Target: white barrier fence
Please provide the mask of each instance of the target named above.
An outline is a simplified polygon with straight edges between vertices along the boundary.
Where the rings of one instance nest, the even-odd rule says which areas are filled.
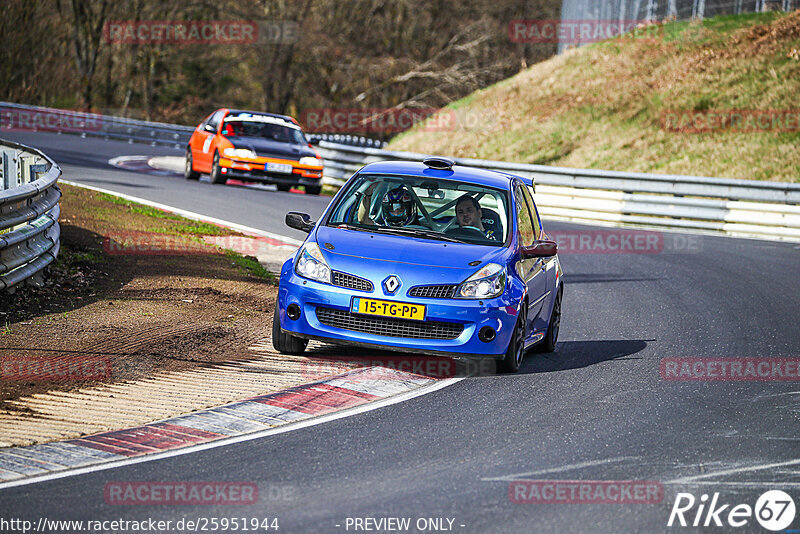
[[[455,158],[459,164],[506,172],[532,178],[536,185],[535,199],[541,215],[546,218],[577,222],[671,229],[718,232],[739,237],[800,241],[800,184],[688,176],[651,174],[563,168],[495,161]],[[422,160],[422,154],[345,146],[322,141],[318,144],[325,163],[326,182],[339,184],[366,163],[384,160]]]

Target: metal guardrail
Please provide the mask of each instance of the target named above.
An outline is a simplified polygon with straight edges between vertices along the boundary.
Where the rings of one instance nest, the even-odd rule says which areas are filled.
[[[170,145],[180,149],[185,147],[195,127],[131,119],[113,116],[4,102],[0,102],[0,134],[3,130],[18,131],[39,131],[75,134],[85,137],[97,137],[134,142],[147,143],[153,146],[162,145]]]
[[[97,137],[132,142],[147,143],[153,146],[165,145],[184,150],[195,127],[125,118],[113,116],[4,102],[0,102],[0,133],[4,130],[25,131],[46,131],[81,135],[83,137]],[[343,144],[367,147],[379,147],[386,146],[384,142],[354,135],[307,133],[311,141],[328,140]]]
[[[455,158],[459,164],[508,172],[531,178],[537,185],[536,196],[540,214],[548,218],[580,222],[720,232],[730,235],[800,241],[800,184],[794,184],[718,178],[576,169],[474,159]],[[55,131],[174,146],[182,150],[188,141],[192,127],[75,112],[0,102],[0,133],[5,129],[38,130]],[[340,185],[364,164],[381,160],[420,160],[424,155],[416,153],[389,151],[374,147],[352,146],[368,140],[354,136],[309,134],[317,142],[325,163],[325,184]]]
[[[32,285],[42,285],[42,270],[54,261],[60,248],[60,228],[58,222],[60,210],[58,202],[62,195],[56,183],[62,171],[53,161],[40,151],[20,144],[0,140],[0,152],[3,157],[0,178],[0,291],[12,289],[22,282]]]
[[[512,173],[532,179],[536,185],[535,197],[540,214],[547,218],[577,222],[708,231],[744,237],[800,241],[800,184],[675,175],[669,175],[577,169],[463,158],[454,158],[458,164]],[[341,184],[364,164],[385,160],[422,160],[423,154],[354,147],[322,141],[319,145],[321,154],[325,160],[325,177],[327,183]]]
[[[340,144],[370,148],[382,148],[386,146],[386,142],[375,139],[367,138],[363,136],[359,136],[348,134],[310,133],[312,134],[306,134],[312,144],[317,144],[322,141]]]

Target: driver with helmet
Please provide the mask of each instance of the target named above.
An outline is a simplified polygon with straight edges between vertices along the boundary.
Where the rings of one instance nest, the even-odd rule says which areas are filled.
[[[387,226],[398,227],[406,226],[417,222],[417,209],[415,200],[412,194],[405,185],[401,185],[386,192],[383,198],[381,212],[384,222]]]
[[[404,185],[400,185],[385,192],[381,202],[380,221],[382,225],[393,227],[403,227],[412,224],[418,224],[416,201],[411,191]],[[377,224],[369,216],[369,207],[371,203],[372,194],[377,184],[372,184],[362,197],[358,212],[358,219],[360,224]]]

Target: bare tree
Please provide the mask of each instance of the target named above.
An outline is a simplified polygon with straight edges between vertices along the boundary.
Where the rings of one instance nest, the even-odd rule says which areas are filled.
[[[91,0],[71,0],[71,9],[73,20],[73,40],[76,62],[80,79],[80,90],[84,108],[88,110],[93,107],[93,82],[104,24],[106,19],[106,12],[108,4],[107,0],[100,0],[99,6],[95,9]]]

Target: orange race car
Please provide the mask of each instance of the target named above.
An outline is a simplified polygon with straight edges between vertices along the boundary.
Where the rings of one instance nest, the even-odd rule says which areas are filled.
[[[223,184],[230,178],[276,184],[280,191],[288,191],[291,186],[304,185],[307,193],[317,195],[322,189],[323,160],[308,141],[296,120],[288,116],[223,108],[212,113],[193,132],[186,150],[185,177],[189,180],[198,180],[200,173],[209,173],[212,183]]]

